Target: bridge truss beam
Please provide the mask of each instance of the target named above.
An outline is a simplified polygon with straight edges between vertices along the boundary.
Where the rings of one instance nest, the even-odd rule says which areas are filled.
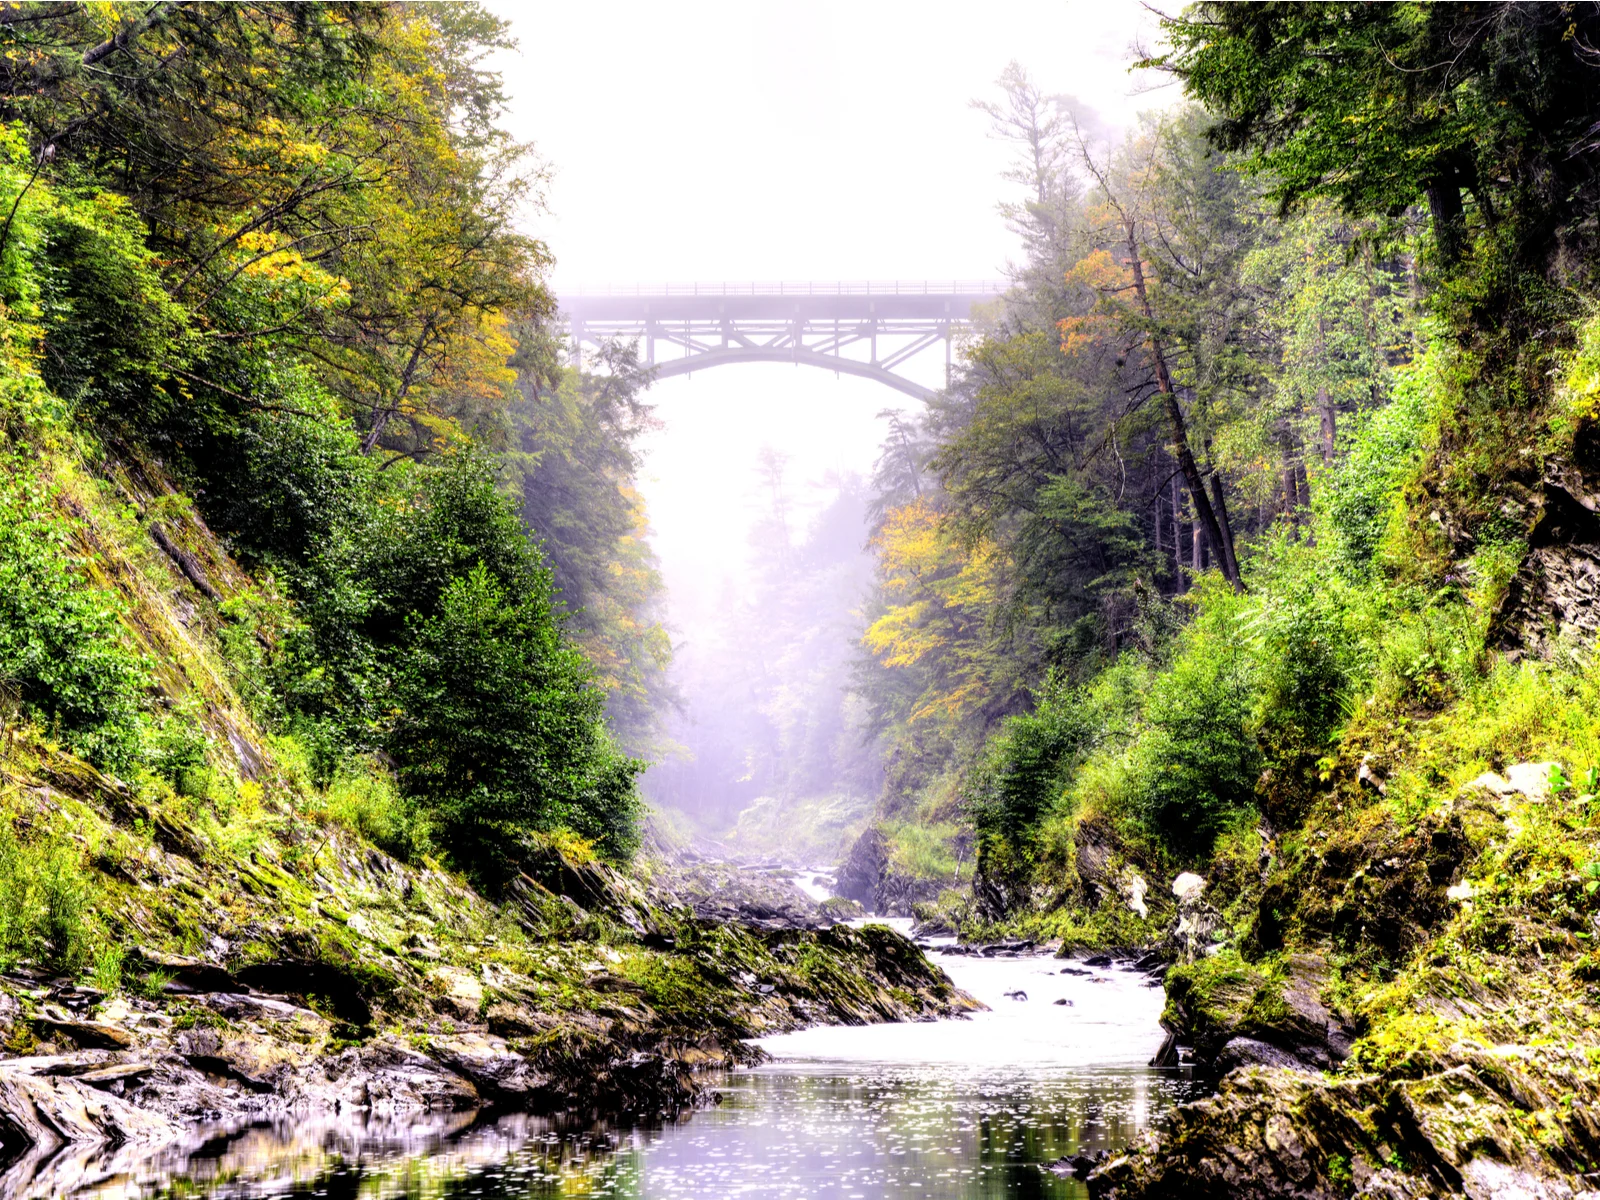
[[[892,284],[876,285],[748,285],[702,284],[562,296],[561,307],[569,321],[576,360],[584,347],[615,339],[641,340],[646,360],[661,378],[738,362],[790,362],[868,378],[922,400],[935,393],[896,369],[943,343],[948,383],[951,341],[956,332],[973,324],[975,306],[995,299],[1003,284]]]

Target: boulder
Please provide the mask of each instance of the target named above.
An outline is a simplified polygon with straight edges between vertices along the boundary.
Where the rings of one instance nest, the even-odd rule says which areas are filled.
[[[46,1038],[64,1038],[85,1049],[99,1049],[120,1050],[129,1048],[133,1043],[133,1034],[117,1025],[87,1019],[61,1018],[41,1014],[33,1019],[34,1026],[40,1036]]]
[[[1549,658],[1563,647],[1583,653],[1600,639],[1600,500],[1600,422],[1586,417],[1575,424],[1570,457],[1548,457],[1541,485],[1531,496],[1531,509],[1521,510],[1529,548],[1490,624],[1489,638],[1502,649]]]
[[[1142,918],[1148,919],[1149,911],[1144,898],[1148,891],[1148,885],[1145,879],[1139,874],[1130,870],[1119,882],[1119,889],[1128,908]]]
[[[1226,1042],[1214,1060],[1215,1070],[1222,1075],[1241,1067],[1262,1066],[1299,1070],[1307,1068],[1290,1052],[1258,1039],[1249,1037],[1235,1037]]]
[[[1089,1192],[1097,1200],[1167,1200],[1174,1197],[1240,1200],[1337,1200],[1352,1196],[1368,1200],[1587,1200],[1595,1195],[1592,1175],[1579,1174],[1594,1146],[1593,1083],[1571,1073],[1565,1048],[1523,1049],[1514,1055],[1454,1046],[1443,1054],[1418,1056],[1401,1079],[1367,1074],[1326,1076],[1303,1069],[1249,1065],[1229,1073],[1213,1096],[1174,1108],[1160,1132],[1150,1131],[1089,1175]],[[1528,1104],[1544,1102],[1537,1072],[1552,1066],[1564,1086],[1576,1088],[1567,1103],[1545,1107],[1538,1121],[1529,1120]],[[1273,1047],[1239,1045],[1238,1055],[1271,1057]]]
[[[670,894],[675,902],[691,908],[696,916],[706,920],[746,923],[764,929],[814,929],[830,922],[813,899],[792,880],[775,874],[754,872],[726,862],[669,865],[658,872],[656,886]]]
[[[431,1056],[455,1074],[471,1082],[479,1094],[487,1099],[513,1102],[524,1101],[548,1082],[531,1068],[526,1058],[508,1049],[502,1040],[475,1035],[463,1035],[448,1039],[436,1039],[428,1046]]]
[[[12,1152],[31,1146],[51,1147],[69,1143],[131,1143],[160,1144],[174,1139],[181,1131],[178,1125],[157,1113],[149,1112],[95,1086],[69,1077],[50,1077],[35,1073],[41,1059],[0,1063],[0,1146]]]
[[[436,1012],[464,1021],[471,1022],[479,1020],[484,998],[483,984],[474,972],[460,967],[442,965],[432,969],[426,976],[426,985],[433,994]]]
[[[160,972],[171,976],[171,990],[199,993],[236,993],[242,990],[239,982],[222,966],[202,959],[162,952],[138,947],[129,956],[135,968],[147,972]]]
[[[1179,962],[1191,963],[1209,953],[1215,944],[1215,934],[1223,927],[1220,913],[1202,898],[1206,883],[1199,875],[1185,872],[1174,881],[1172,890],[1178,902],[1173,924],[1165,939],[1164,952]]]
[[[1543,801],[1549,797],[1551,775],[1557,768],[1558,764],[1551,762],[1513,764],[1505,769],[1506,780],[1511,789],[1522,794],[1532,801]]]
[[[1189,964],[1175,968],[1167,977],[1168,1010],[1162,1021],[1177,1040],[1193,1048],[1197,1062],[1223,1072],[1245,1065],[1266,1065],[1328,1070],[1347,1058],[1353,1041],[1352,1031],[1320,998],[1330,973],[1326,961],[1317,954],[1297,954],[1286,957],[1275,970],[1232,961]]]
[[[819,909],[823,916],[833,921],[844,921],[866,915],[866,909],[857,901],[841,896],[832,896],[820,902]]]
[[[285,1099],[367,1110],[382,1116],[434,1110],[446,1111],[473,1108],[482,1103],[477,1087],[451,1069],[391,1036],[385,1036],[319,1061],[313,1070],[296,1076],[285,1090]]]
[[[835,890],[841,896],[869,906],[876,903],[879,884],[888,866],[888,851],[886,839],[877,826],[870,826],[853,844],[838,872]]]

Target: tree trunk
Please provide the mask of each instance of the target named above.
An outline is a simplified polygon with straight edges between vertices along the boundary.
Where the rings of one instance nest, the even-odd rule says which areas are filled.
[[[1324,467],[1332,467],[1334,460],[1336,437],[1336,412],[1326,387],[1320,386],[1317,393],[1317,402],[1320,420],[1321,450]]]
[[[1435,240],[1443,265],[1451,265],[1459,258],[1464,238],[1464,209],[1461,198],[1459,176],[1454,166],[1444,168],[1441,174],[1428,182],[1425,191],[1433,222]]]
[[[1169,423],[1174,452],[1195,507],[1197,527],[1202,526],[1212,545],[1217,547],[1225,575],[1236,590],[1242,590],[1231,546],[1205,491],[1204,482],[1189,445],[1186,426],[1159,338],[1154,331],[1154,316],[1148,297],[1134,226],[1131,221],[1125,226],[1135,293],[1144,316],[1150,324],[1149,344],[1156,368],[1157,382]]]
[[[1175,581],[1175,593],[1181,594],[1187,590],[1187,579],[1184,573],[1183,553],[1184,549],[1182,522],[1182,493],[1176,473],[1170,479],[1171,500],[1173,515],[1173,546]]]
[[[362,442],[362,454],[371,454],[376,447],[390,419],[399,413],[413,384],[424,349],[432,333],[433,323],[431,317],[425,324],[414,345],[406,365],[402,372],[400,386],[391,404],[375,408],[370,429]]]
[[[1316,403],[1320,421],[1321,450],[1324,466],[1331,466],[1334,460],[1336,428],[1336,412],[1326,382],[1321,382],[1316,391]],[[1318,325],[1317,352],[1320,368],[1325,360],[1324,331],[1323,321],[1319,316]]]
[[[1280,446],[1280,474],[1283,498],[1282,518],[1297,527],[1300,520],[1300,500],[1292,433],[1289,419],[1286,415],[1278,423],[1277,430]]]
[[[1311,501],[1308,478],[1303,458],[1297,461],[1296,470],[1299,500],[1304,514],[1309,514]],[[1314,525],[1307,532],[1307,545],[1315,545]]]
[[[1225,576],[1232,582],[1237,591],[1240,587],[1240,573],[1234,550],[1234,541],[1226,504],[1224,487],[1221,475],[1214,471],[1210,474],[1215,511],[1223,535],[1219,551]]]

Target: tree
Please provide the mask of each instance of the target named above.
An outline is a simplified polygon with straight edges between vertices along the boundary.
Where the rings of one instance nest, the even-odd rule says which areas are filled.
[[[1309,502],[1309,482],[1304,459],[1309,446],[1318,471],[1332,471],[1341,451],[1339,430],[1343,417],[1387,402],[1392,367],[1410,360],[1409,306],[1399,262],[1381,260],[1373,247],[1374,225],[1349,222],[1331,201],[1315,200],[1281,226],[1276,237],[1253,249],[1244,265],[1245,277],[1268,297],[1263,315],[1277,349],[1271,401],[1260,408],[1263,442],[1276,442],[1281,456],[1283,512],[1297,523]]]
[[[1111,339],[1125,356],[1140,353],[1147,363],[1146,377],[1133,385],[1138,401],[1156,397],[1166,421],[1169,451],[1187,487],[1191,504],[1226,577],[1236,589],[1242,585],[1222,479],[1209,465],[1203,472],[1188,435],[1192,416],[1207,417],[1224,395],[1249,388],[1248,371],[1241,373],[1240,310],[1249,304],[1239,288],[1239,267],[1251,241],[1243,225],[1239,195],[1194,148],[1195,115],[1187,113],[1177,120],[1159,122],[1128,141],[1115,158],[1098,155],[1086,140],[1079,145],[1083,168],[1094,181],[1093,243],[1099,248],[1076,264],[1069,278],[1099,297],[1093,312],[1061,321],[1063,351],[1081,354],[1102,339]],[[1193,398],[1187,416],[1179,388]]]
[[[524,150],[494,127],[502,99],[497,78],[480,66],[485,51],[506,45],[505,24],[473,4],[428,7],[363,3],[162,3],[107,6],[67,3],[5,9],[1,23],[0,116],[23,122],[40,154],[50,153],[54,171],[78,171],[131,199],[165,265],[167,288],[193,313],[194,335],[164,362],[166,402],[145,406],[160,421],[143,432],[193,444],[206,421],[192,410],[196,396],[227,413],[273,407],[246,363],[252,344],[270,338],[274,355],[303,355],[363,434],[362,450],[417,457],[485,431],[510,399],[505,312],[549,313],[553,302],[538,281],[549,254],[516,228],[517,215],[538,196],[540,177]]]
[[[604,695],[590,685],[588,666],[578,649],[564,643],[545,592],[535,584],[518,592],[495,577],[484,562],[448,582],[432,615],[413,614],[396,693],[400,711],[387,739],[403,787],[420,799],[444,845],[489,882],[515,858],[518,832],[565,827],[590,839],[610,857],[627,857],[637,846],[637,806],[632,781],[643,765],[613,751],[600,720]]]
[[[1212,138],[1223,149],[1246,151],[1285,212],[1318,195],[1335,199],[1348,215],[1394,220],[1420,200],[1428,207],[1438,264],[1453,274],[1473,241],[1518,273],[1576,281],[1588,278],[1597,234],[1591,217],[1600,199],[1600,80],[1594,47],[1600,43],[1600,8],[1595,5],[1406,3],[1202,3],[1164,24],[1174,49],[1151,63],[1172,71],[1217,116]],[[1504,299],[1513,278],[1484,280]]]

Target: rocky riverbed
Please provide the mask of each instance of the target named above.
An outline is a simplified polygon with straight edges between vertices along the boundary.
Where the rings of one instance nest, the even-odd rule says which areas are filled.
[[[117,987],[104,990],[17,963],[0,978],[0,1149],[34,1162],[65,1146],[101,1143],[160,1144],[198,1123],[367,1113],[386,1117],[480,1109],[662,1114],[702,1101],[707,1071],[757,1060],[752,1037],[821,1023],[930,1020],[974,1006],[914,944],[888,929],[832,926],[799,888],[794,909],[750,915],[747,900],[675,894],[669,878],[646,884],[560,843],[530,840],[501,898],[487,899],[435,865],[401,863],[336,827],[301,830],[289,814],[243,851],[166,813],[142,826],[136,797],[81,765],[72,775],[36,775],[27,794],[69,816],[102,848],[98,863],[128,942],[117,963]]]

